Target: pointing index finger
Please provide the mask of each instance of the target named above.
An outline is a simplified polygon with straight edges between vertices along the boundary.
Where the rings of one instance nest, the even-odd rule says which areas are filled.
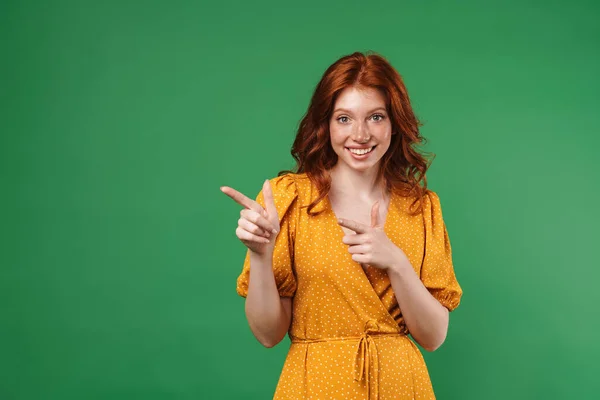
[[[370,228],[365,225],[355,221],[338,218],[338,224],[351,230],[357,233],[365,233]]]
[[[242,206],[246,208],[251,209],[262,214],[264,210],[258,203],[251,199],[246,196],[240,192],[232,188],[225,186],[221,187],[221,191],[236,202]]]

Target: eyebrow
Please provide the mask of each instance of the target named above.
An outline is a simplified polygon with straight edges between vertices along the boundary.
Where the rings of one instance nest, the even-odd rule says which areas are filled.
[[[333,111],[333,113],[341,112],[345,112],[351,114],[352,112],[352,111],[342,108],[338,108]],[[370,114],[376,111],[383,111],[387,112],[387,110],[383,107],[378,107],[366,113],[369,114]]]

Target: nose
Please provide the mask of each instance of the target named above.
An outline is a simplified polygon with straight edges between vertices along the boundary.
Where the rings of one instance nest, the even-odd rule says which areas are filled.
[[[367,128],[364,123],[360,124],[359,124],[353,133],[353,135],[352,139],[358,143],[362,144],[367,143],[370,139],[371,137],[369,133]]]

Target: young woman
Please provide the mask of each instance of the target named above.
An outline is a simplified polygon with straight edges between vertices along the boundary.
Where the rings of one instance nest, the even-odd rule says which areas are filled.
[[[446,339],[450,312],[459,305],[462,291],[454,275],[450,243],[442,215],[439,197],[427,188],[426,173],[429,163],[414,147],[424,141],[399,73],[381,55],[356,53],[339,59],[328,68],[317,86],[306,114],[300,125],[291,151],[298,164],[295,172],[282,172],[275,179],[267,180],[255,201],[229,187],[221,187],[222,191],[243,206],[235,234],[249,248],[242,271],[237,281],[237,293],[246,298],[245,308],[249,325],[256,338],[266,347],[275,346],[288,332],[292,342],[275,393],[274,399],[435,399],[427,369],[420,351],[408,335],[429,352],[437,349]]]

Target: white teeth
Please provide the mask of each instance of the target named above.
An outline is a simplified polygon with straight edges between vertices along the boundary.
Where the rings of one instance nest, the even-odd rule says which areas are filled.
[[[369,147],[371,148],[363,149],[355,149],[349,148],[349,151],[353,153],[353,154],[362,155],[366,154],[372,151],[374,147]]]

